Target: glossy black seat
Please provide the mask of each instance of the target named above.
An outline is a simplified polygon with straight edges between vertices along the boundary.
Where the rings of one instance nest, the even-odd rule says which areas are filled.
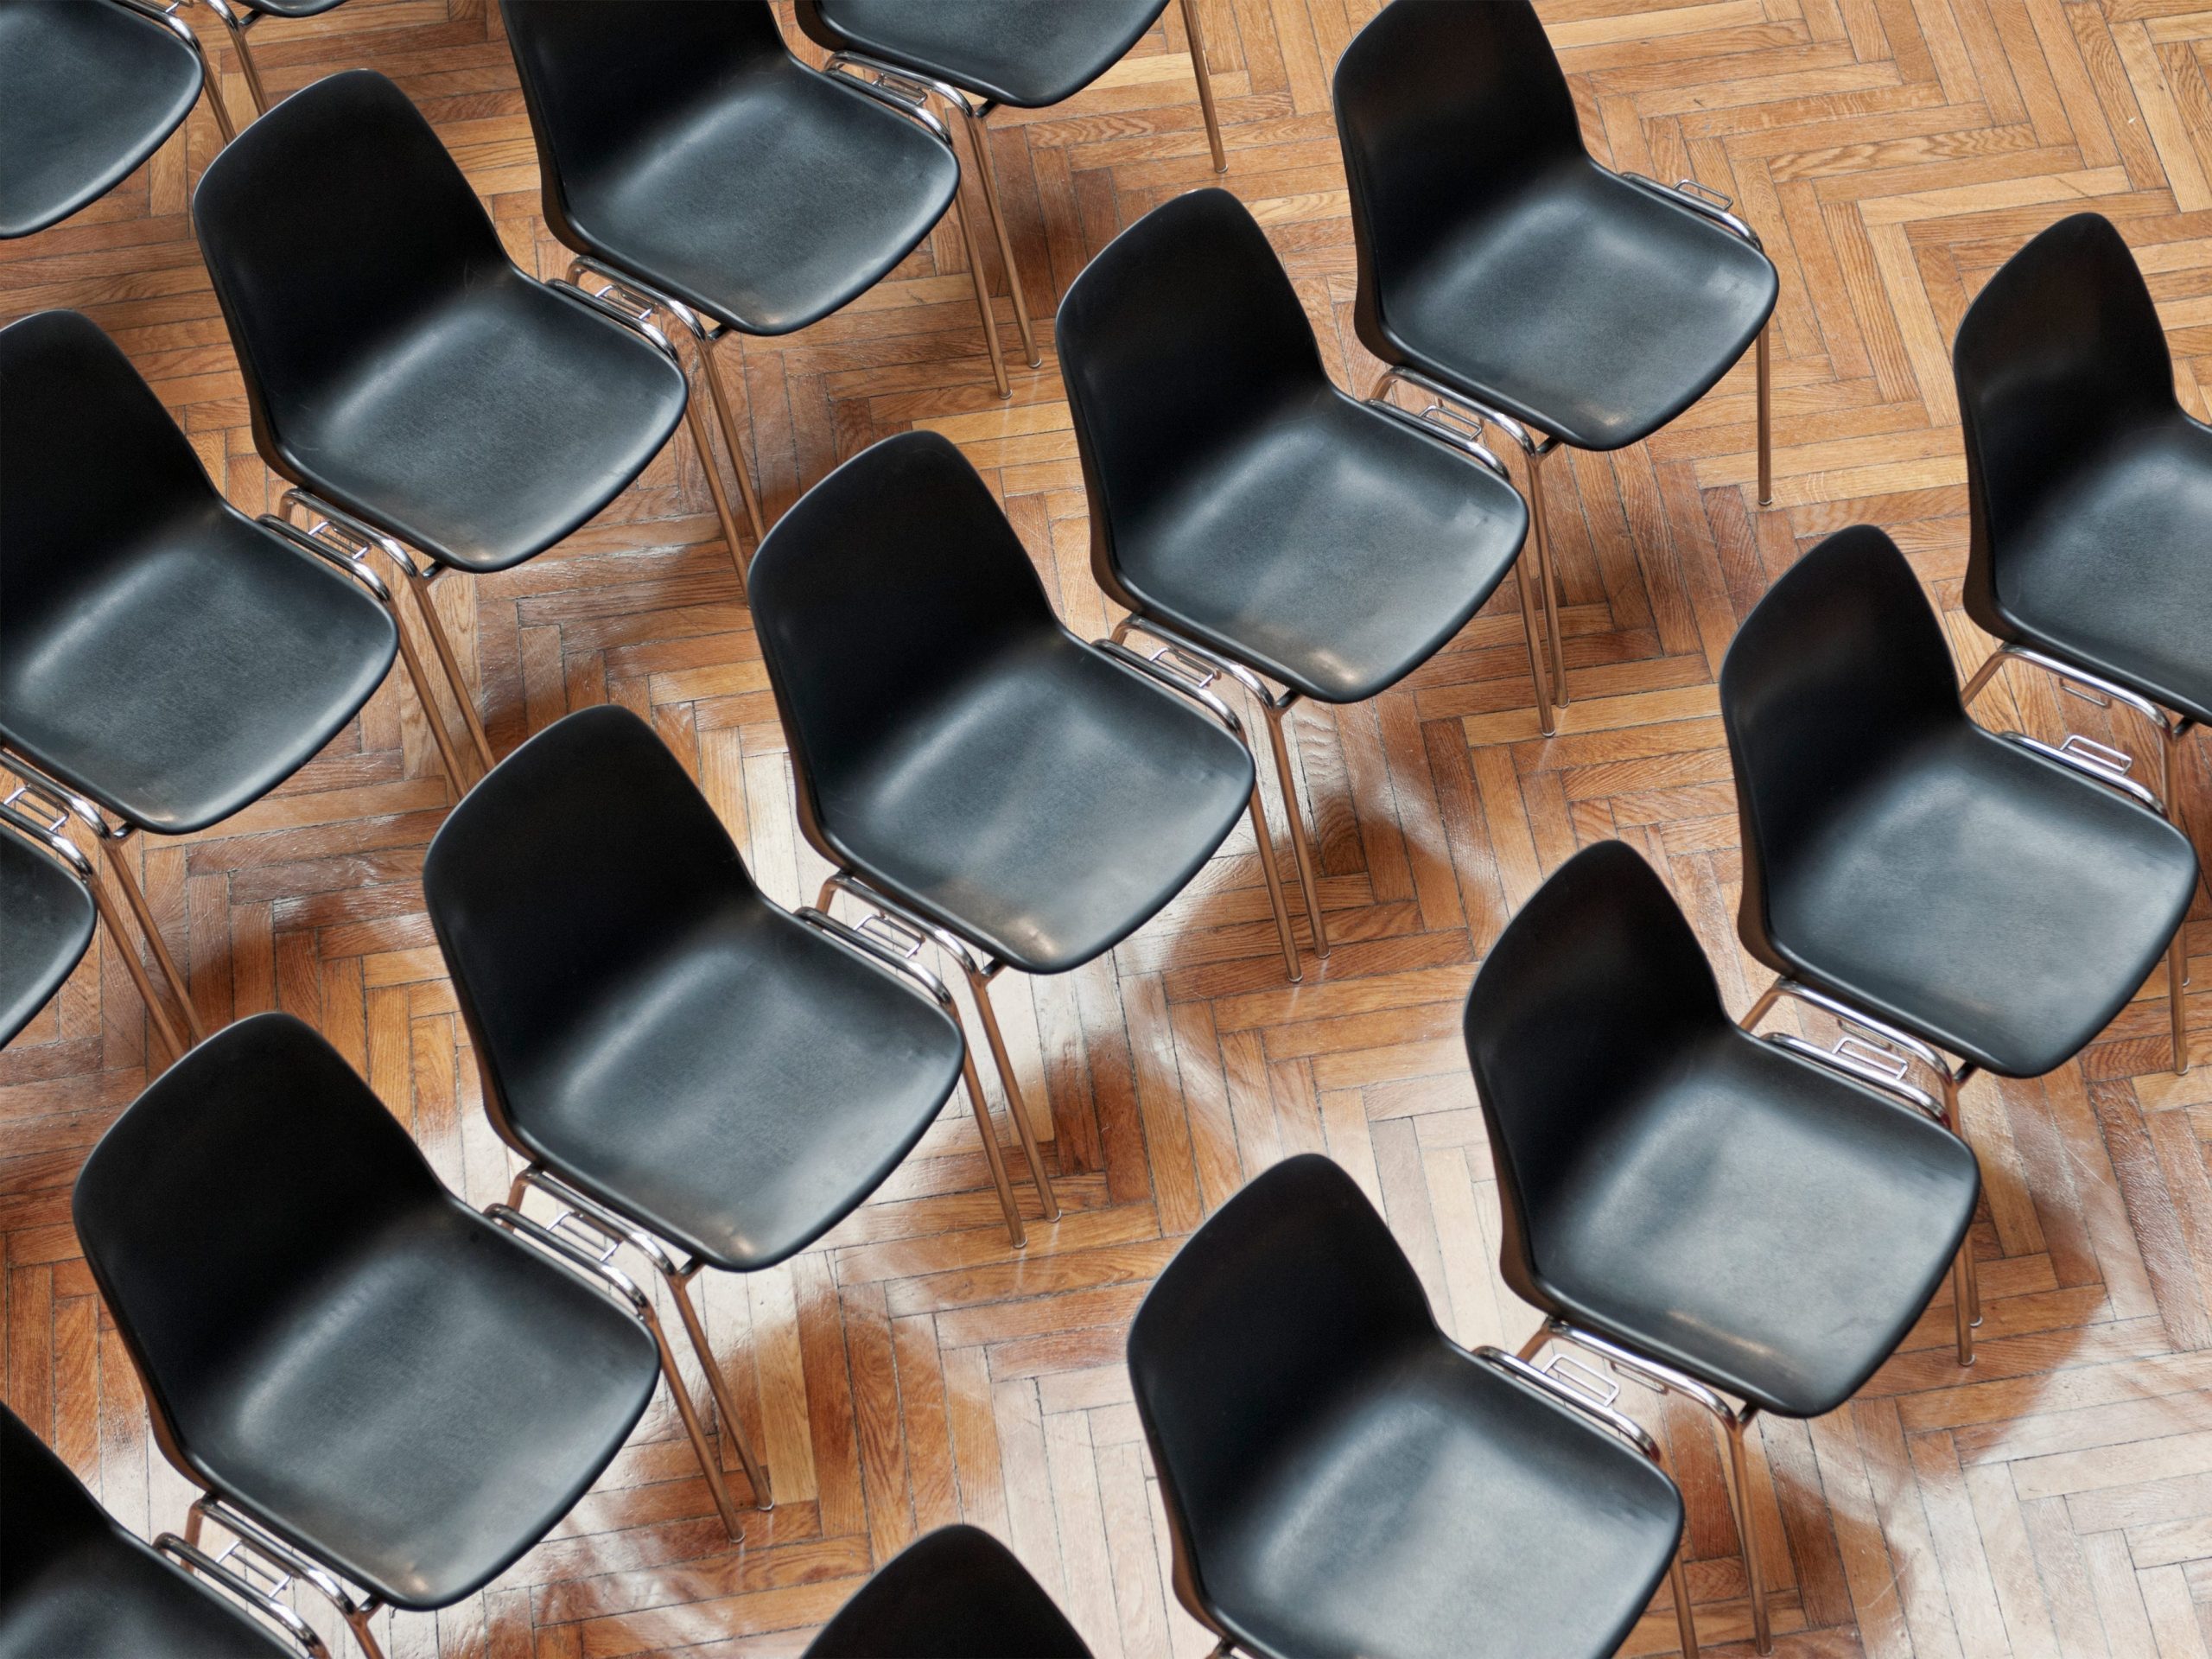
[[[82,959],[92,939],[96,914],[90,883],[95,879],[82,855],[14,806],[0,805],[0,1046],[14,1039],[53,996]]]
[[[3,1405],[0,1405],[0,1659],[297,1659],[298,1652],[229,1600],[198,1583],[171,1559],[192,1560],[175,1538],[165,1536],[152,1548],[113,1521],[63,1462]]]
[[[185,834],[218,823],[267,794],[312,759],[352,719],[385,677],[400,642],[393,616],[375,594],[279,524],[247,518],[219,493],[184,435],[117,346],[80,313],[51,310],[0,329],[0,745],[38,774],[86,798],[127,831]],[[126,863],[111,860],[149,937],[153,923]],[[190,1015],[185,987],[173,976],[172,988]]]
[[[653,459],[687,411],[687,383],[671,347],[639,332],[638,320],[568,285],[540,283],[510,260],[485,210],[423,118],[394,84],[370,71],[336,74],[289,96],[209,164],[194,198],[194,220],[245,378],[257,446],[270,467],[301,487],[285,504],[307,510],[313,535],[338,542],[407,575],[485,771],[493,756],[457,658],[423,585],[442,568],[479,572],[510,568],[559,541],[604,508]],[[694,410],[693,434],[711,468],[711,449]]]
[[[80,1171],[72,1206],[79,1243],[142,1379],[164,1452],[205,1496],[194,1509],[249,1541],[259,1532],[401,1609],[435,1609],[468,1595],[503,1572],[556,1525],[614,1457],[651,1399],[658,1370],[653,1336],[589,1256],[497,1208],[480,1216],[442,1186],[404,1129],[329,1045],[296,1019],[266,1014],[229,1026],[174,1066],[109,1128]],[[365,1638],[367,1618],[357,1603],[348,1619]]]
[[[1971,1354],[1970,1299],[1961,1249],[1980,1192],[1974,1154],[1938,1120],[1939,1106],[1844,1049],[1834,1053],[1788,1035],[1757,1039],[1732,1022],[1698,941],[1656,875],[1628,846],[1609,840],[1587,848],[1561,867],[1517,912],[1484,963],[1466,1002],[1464,1034],[1499,1181],[1503,1277],[1550,1321],[1522,1352],[1530,1358],[1551,1338],[1619,1343],[1661,1368],[1646,1377],[1670,1387],[1669,1370],[1709,1386],[1681,1391],[1709,1406],[1726,1431],[1738,1491],[1751,1478],[1744,1440],[1757,1411],[1807,1419],[1834,1410],[1856,1393],[1904,1340],[1953,1264],[1960,1357]],[[1752,1504],[1738,1508],[1758,1643],[1770,1643]]]
[[[1669,1567],[1685,1653],[1696,1653],[1677,1554],[1684,1510],[1649,1439],[1592,1395],[1490,1348],[1469,1354],[1439,1330],[1414,1269],[1350,1176],[1323,1157],[1305,1154],[1273,1166],[1236,1195],[1189,1240],[1147,1297],[1128,1337],[1129,1366],[1169,1524],[1177,1594],[1193,1616],[1242,1651],[1269,1659],[1599,1659],[1620,1647]]]
[[[1027,360],[1033,366],[1041,363],[997,184],[987,121],[994,107],[1043,108],[1071,99],[1103,74],[1160,21],[1167,0],[1084,0],[1079,4],[1037,4],[1029,0],[933,0],[918,6],[904,0],[795,0],[800,28],[841,61],[888,67],[962,117],[982,183]],[[1180,10],[1214,170],[1224,174],[1227,166],[1197,8],[1192,0],[1181,0]]]
[[[1744,880],[1740,923],[1745,947],[1778,974],[1821,990],[1985,1070],[2015,1077],[2039,1076],[2069,1059],[2120,1012],[2174,939],[2196,880],[2196,859],[2185,837],[2088,761],[1975,725],[1964,712],[1948,649],[1910,566],[1880,530],[1859,525],[1827,538],[1783,575],[1742,626],[1724,662],[1719,690],[1742,816]]]
[[[859,1206],[911,1151],[962,1077],[966,1051],[941,986],[901,976],[906,959],[810,911],[794,917],[761,894],[713,810],[652,728],[626,709],[606,706],[574,714],[523,745],[454,810],[432,845],[423,871],[428,906],[480,1061],[486,1110],[501,1135],[531,1162],[511,1201],[533,1184],[614,1239],[633,1242],[669,1281],[761,1504],[770,1497],[686,1288],[701,1267],[752,1272],[789,1258]],[[731,1529],[736,1516],[704,1441],[699,1448]],[[1020,1224],[991,1140],[992,1162],[1018,1244]]]
[[[1090,1650],[1036,1580],[1007,1548],[979,1528],[963,1524],[944,1527],[918,1539],[883,1566],[817,1634],[803,1659],[1091,1659]]]
[[[181,125],[206,85],[225,138],[231,137],[230,119],[188,26],[117,0],[0,0],[0,239],[26,236],[67,219],[101,197],[143,162]]]
[[[792,56],[767,0],[700,5],[690,0],[636,0],[613,8],[591,0],[501,0],[537,149],[547,225],[580,258],[570,276],[592,275],[676,332],[690,332],[737,473],[756,546],[765,526],[742,435],[719,378],[715,353],[728,333],[781,336],[817,322],[874,286],[912,253],[950,209],[965,241],[985,345],[1000,395],[1010,391],[976,243],[956,205],[960,168],[943,124],[863,74],[818,72]]]
[[[1396,373],[1426,382],[1513,435],[1526,451],[1540,553],[1547,561],[1540,465],[1554,443],[1603,452],[1645,439],[1704,396],[1756,341],[1759,348],[1759,500],[1770,499],[1766,323],[1777,297],[1778,276],[1750,227],[1693,189],[1610,171],[1588,155],[1567,84],[1529,0],[1394,0],[1349,45],[1332,82],[1359,266],[1354,321],[1362,342]],[[1554,617],[1554,694],[1565,703],[1565,670]]]
[[[2120,232],[2100,214],[2076,213],[2037,235],[1991,278],[1961,323],[1953,359],[1967,454],[1971,523],[1964,601],[1970,616],[2001,644],[1967,685],[1967,705],[2008,662],[2024,662],[2138,712],[2159,736],[2158,791],[2168,817],[2181,824],[2176,760],[2183,737],[2212,717],[2212,562],[2202,554],[2200,528],[2212,513],[2212,429],[2190,415],[2176,396],[2171,353],[2147,285]],[[2188,1066],[2185,1015],[2178,982],[2171,986],[2175,1070]]]
[[[1232,194],[1209,188],[1174,198],[1124,232],[1077,277],[1059,310],[1056,333],[1090,501],[1093,573],[1107,595],[1132,613],[1115,637],[1135,628],[1281,683],[1283,693],[1259,687],[1318,950],[1327,949],[1308,841],[1281,733],[1285,713],[1301,696],[1338,705],[1367,700],[1406,677],[1452,639],[1511,569],[1518,569],[1536,703],[1545,702],[1535,596],[1517,556],[1527,533],[1528,509],[1496,466],[1461,435],[1418,421],[1390,404],[1361,404],[1330,382],[1298,297],[1259,226]]]

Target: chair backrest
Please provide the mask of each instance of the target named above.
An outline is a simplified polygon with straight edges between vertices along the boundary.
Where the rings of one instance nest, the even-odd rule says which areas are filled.
[[[537,145],[547,218],[559,230],[565,230],[578,201],[588,196],[596,181],[702,96],[727,95],[732,82],[748,73],[787,67],[791,60],[768,0],[501,0],[501,9]]]
[[[0,1402],[0,1626],[4,1626],[11,1591],[33,1582],[45,1562],[60,1557],[87,1540],[111,1534],[116,1524],[67,1465],[10,1408]]]
[[[2177,406],[2170,349],[2147,285],[2120,232],[2102,215],[2083,212],[2062,219],[2032,238],[1989,280],[1962,319],[1954,346],[1954,367],[1966,450],[1971,523],[1965,599],[1971,614],[1989,631],[2009,635],[1994,603],[2006,541],[2077,467],[2092,462],[2104,444],[2138,423],[2170,416]]]
[[[734,898],[765,905],[727,831],[675,757],[647,723],[624,708],[603,705],[571,715],[520,746],[454,808],[432,842],[422,872],[429,912],[468,1027],[495,1084],[485,1102],[495,1118],[505,1109],[508,1070],[552,1051],[602,988]]]
[[[1944,726],[1964,721],[1956,674],[1941,626],[1910,566],[1885,531],[1859,524],[1834,534],[1810,550],[1778,580],[1741,625],[1721,667],[1719,702],[1732,763],[1741,826],[1744,918],[1764,918],[1767,874],[1790,861],[1827,823],[1834,805],[1910,742]]]
[[[787,511],[760,547],[747,577],[752,612],[795,769],[800,822],[819,845],[826,815],[850,780],[865,776],[875,746],[906,718],[983,661],[1046,636],[1064,633],[1033,563],[987,486],[949,439],[918,430],[887,438],[840,466]]]
[[[192,200],[195,230],[243,371],[257,437],[265,453],[277,453],[276,410],[308,397],[378,344],[441,302],[518,276],[482,205],[424,118],[394,83],[371,70],[336,73],[287,98],[244,131],[207,166]]]
[[[174,1446],[189,1442],[194,1425],[236,1385],[229,1364],[262,1327],[332,1268],[403,1217],[453,1200],[404,1129],[330,1045],[302,1020],[267,1013],[228,1026],[177,1061],[113,1123],[83,1164],[71,1205],[77,1236],[144,1384],[156,1425]]]
[[[184,512],[221,512],[221,501],[194,451],[149,387],[113,341],[91,320],[75,311],[53,310],[28,316],[0,331],[0,630],[20,639],[29,636],[91,578],[126,558],[148,533]]]
[[[1224,189],[1208,188],[1172,199],[1123,232],[1076,277],[1058,310],[1055,336],[1092,509],[1094,563],[1100,585],[1122,596],[1112,561],[1115,524],[1135,524],[1198,462],[1291,399],[1326,393],[1331,387],[1307,317],[1263,232],[1240,201]]]
[[[804,1659],[879,1659],[892,1654],[905,1659],[1092,1659],[1089,1649],[1039,1583],[1006,1547],[978,1528],[960,1524],[940,1528],[916,1541],[887,1563],[847,1602],[806,1649]]]
[[[1500,1185],[1503,1273],[1518,1294],[1532,1300],[1546,1215],[1588,1139],[1694,1043],[1731,1028],[1717,982],[1696,938],[1656,874],[1624,842],[1608,840],[1585,849],[1560,868],[1515,915],[1483,965],[1465,1005],[1463,1033]]]
[[[1235,1508],[1271,1447],[1393,1356],[1438,1335],[1420,1281],[1383,1222],[1349,1175],[1325,1157],[1302,1154],[1270,1167],[1238,1192],[1185,1243],[1139,1307],[1127,1344],[1136,1403],[1153,1451],[1182,1573],[1196,1583],[1185,1544],[1211,1534]]]
[[[1408,270],[1443,238],[1542,171],[1586,156],[1573,95],[1529,0],[1394,0],[1355,37],[1336,66],[1332,88],[1358,259],[1358,306],[1370,328],[1377,276]]]

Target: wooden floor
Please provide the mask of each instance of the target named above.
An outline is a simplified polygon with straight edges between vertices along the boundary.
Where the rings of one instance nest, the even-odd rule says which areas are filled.
[[[1749,366],[1650,444],[1551,468],[1575,698],[1554,741],[1537,739],[1511,586],[1414,679],[1369,706],[1297,717],[1298,756],[1318,814],[1335,953],[1286,986],[1248,835],[1113,959],[1058,980],[1008,983],[1002,1001],[1068,1212],[1008,1250],[971,1124],[949,1115],[873,1203],[796,1262],[708,1290],[711,1329],[772,1468],[779,1506],[728,1546],[665,1399],[562,1530],[480,1598],[388,1624],[394,1659],[787,1655],[881,1561],[923,1531],[963,1516],[1010,1541],[1103,1656],[1198,1656],[1208,1645],[1166,1589],[1163,1527],[1121,1358],[1129,1315],[1179,1239],[1271,1160],[1325,1149],[1376,1198],[1458,1337],[1516,1345],[1535,1323],[1497,1278],[1497,1195],[1455,1030],[1470,976],[1515,907],[1580,843],[1619,836],[1656,863],[1694,919],[1739,1010],[1757,987],[1733,940],[1738,838],[1713,681],[1737,621],[1812,539],[1861,519],[1884,524],[1910,553],[1969,667],[1988,646],[1958,611],[1967,508],[1947,346],[1965,302],[2024,238],[2085,205],[2118,221],[2150,272],[2193,410],[2212,328],[2212,13],[2174,0],[1547,0],[1592,147],[1617,165],[1730,193],[1778,260],[1775,507],[1756,507]],[[2062,1073],[1967,1091],[1989,1196],[1974,1230],[1988,1312],[1977,1367],[1955,1367],[1941,1304],[1853,1406],[1818,1423],[1768,1422],[1758,1482],[1787,1655],[2206,1656],[2212,1645],[2212,1070],[2169,1072],[2162,979]],[[308,1018],[361,1068],[450,1181],[484,1204],[508,1181],[422,905],[418,866],[451,796],[414,701],[397,682],[286,789],[213,831],[148,848],[143,876],[209,1024],[277,1007]],[[696,458],[678,444],[594,524],[519,570],[440,586],[502,753],[569,710],[614,700],[647,715],[722,812],[769,890],[795,902],[823,873],[796,836],[782,737]],[[67,1224],[68,1185],[87,1147],[160,1065],[113,943],[107,940],[0,1062],[0,1374],[6,1397],[137,1530],[175,1526],[187,1491],[150,1446],[139,1392]],[[996,488],[1071,626],[1096,635],[1113,620],[1090,578],[1082,480],[1052,358],[994,397],[956,235],[944,226],[891,280],[829,322],[745,353],[743,402],[772,512],[868,442],[918,425],[952,436]],[[186,205],[217,137],[204,111],[112,195],[67,224],[0,250],[0,315],[79,307],[118,336],[242,507],[274,505]],[[1328,98],[1329,68],[1375,0],[1201,0],[1236,189],[1287,260],[1338,379],[1363,391],[1375,369],[1352,336],[1353,254]],[[995,143],[1033,306],[1042,314],[1116,228],[1211,175],[1178,13],[1073,104],[998,121]],[[439,127],[523,264],[557,276],[516,78],[487,0],[355,0],[320,20],[257,30],[272,94],[364,63],[392,75]],[[1669,1433],[1690,1504],[1693,1599],[1709,1651],[1749,1652],[1743,1576],[1708,1430],[1629,1391],[1637,1413]],[[2106,734],[2099,711],[2024,685],[1983,716]],[[203,27],[235,108],[249,107],[228,48]],[[1627,1650],[1673,1647],[1662,1605]],[[2209,827],[2201,747],[2184,795]]]

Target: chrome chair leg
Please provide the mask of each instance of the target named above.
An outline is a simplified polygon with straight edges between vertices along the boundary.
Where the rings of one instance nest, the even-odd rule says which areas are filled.
[[[1964,1291],[1962,1333],[1960,1346],[1960,1364],[1971,1365],[1974,1356],[1970,1331],[1982,1323],[1977,1268],[1970,1235],[1961,1243],[1959,1262],[1959,1281]],[[1942,1102],[1950,1130],[1971,1146],[1963,1126],[1961,1091],[1967,1076],[1971,1075],[1970,1067],[1963,1073],[1954,1073],[1946,1066],[1942,1071]]]
[[[968,1096],[1012,1246],[1018,1249],[1026,1248],[1026,1232],[987,1098],[962,1024],[962,1065],[963,1085]],[[952,1012],[956,1023],[960,1023],[957,1007]]]
[[[956,221],[969,265],[976,304],[982,321],[984,340],[998,396],[1002,398],[1010,397],[1010,387],[979,248],[967,216],[959,203],[957,190],[953,200],[947,208],[948,215]]]
[[[719,346],[728,332],[702,334],[702,370],[738,480],[741,496],[753,535],[755,550],[765,537],[764,517],[747,449],[741,439],[738,426],[718,372]]]
[[[116,950],[120,957],[163,1046],[173,1058],[182,1056],[193,1045],[181,1036],[177,1026],[154,987],[136,947],[132,944],[103,882],[96,875],[86,883],[98,913]]]
[[[1548,688],[1548,671],[1544,662],[1536,589],[1529,569],[1526,549],[1522,556],[1516,556],[1515,563],[1534,692],[1534,704],[1542,736],[1556,735],[1556,721]]]
[[[1279,707],[1270,698],[1260,700],[1269,733],[1280,791],[1317,955],[1326,958],[1330,947],[1320,899],[1314,855],[1300,800],[1285,731],[1288,705]],[[1298,977],[1297,963],[1292,963],[1293,978]]]
[[[424,715],[425,723],[440,755],[456,800],[467,791],[468,779],[431,689],[416,648],[408,632],[396,603],[387,595],[387,607],[391,615],[408,678]]]
[[[687,1269],[679,1272],[657,1262],[678,1310],[679,1316],[707,1378],[720,1417],[722,1440],[734,1449],[753,1491],[756,1510],[767,1512],[775,1507],[768,1471],[753,1452],[721,1368],[718,1363],[688,1288],[702,1265],[696,1262]]]
[[[121,888],[183,1017],[193,1046],[205,1039],[207,1032],[190,997],[188,985],[178,967],[155,919],[148,899],[131,869],[123,847],[124,837],[102,835],[98,838],[110,869]],[[130,947],[118,936],[118,944],[127,954]]]
[[[1770,321],[1761,327],[1757,341],[1756,351],[1758,426],[1758,500],[1762,507],[1772,505]]]
[[[1562,645],[1554,555],[1548,524],[1541,470],[1550,450],[1524,451],[1529,480],[1529,503],[1543,594],[1548,645],[1552,666],[1551,688],[1553,704],[1559,709],[1568,705],[1569,693]]]
[[[1271,833],[1268,825],[1261,787],[1255,778],[1249,801],[1249,812],[1259,856],[1289,978],[1295,982],[1302,977],[1293,928],[1276,861]],[[1287,801],[1287,808],[1294,820],[1294,841],[1299,837],[1294,824],[1297,810],[1295,801]]]
[[[484,771],[488,773],[495,763],[488,738],[448,634],[433,601],[429,583],[442,567],[434,566],[426,575],[420,568],[410,566],[409,582],[423,619]]]
[[[709,486],[709,492],[737,578],[740,601],[749,605],[746,578],[747,560],[696,395],[686,398],[685,416],[688,429]],[[700,359],[702,373],[711,378],[714,370],[702,353]],[[741,477],[745,469],[741,456],[734,463]]]
[[[1041,357],[1035,338],[1009,236],[988,135],[988,105],[978,106],[963,99],[958,106],[970,150],[976,162],[986,204],[1005,270],[1009,293],[1027,361],[1030,367],[1041,367]]]
[[[1746,1433],[1757,1414],[1754,1408],[1727,1415],[1725,1425],[1728,1446],[1727,1468],[1732,1500],[1738,1526],[1753,1624],[1754,1646],[1760,1655],[1771,1654],[1773,1643],[1764,1575],[1751,1497]]]
[[[260,13],[233,5],[229,0],[202,0],[205,4],[223,22],[239,63],[257,115],[266,113],[270,106],[259,73],[246,37],[246,31]]]
[[[1201,109],[1211,152],[1214,173],[1224,175],[1227,170],[1227,162],[1207,63],[1204,37],[1196,0],[1182,0],[1180,3]]]
[[[2177,1075],[2186,1073],[2190,1065],[2185,989],[2189,982],[2186,938],[2187,924],[2185,916],[2168,947],[2168,970],[2172,1069]],[[2161,795],[2169,819],[2185,835],[2189,834],[2176,788],[2177,751],[2189,728],[2186,720],[2165,723],[2161,740]]]
[[[1044,1165],[1027,1110],[995,1011],[988,987],[998,969],[982,972],[963,955],[960,963],[985,1030],[987,1040],[1006,1093],[1009,1110],[1031,1176],[1042,1201],[1044,1217],[1048,1221],[1059,1219],[1061,1209]]]

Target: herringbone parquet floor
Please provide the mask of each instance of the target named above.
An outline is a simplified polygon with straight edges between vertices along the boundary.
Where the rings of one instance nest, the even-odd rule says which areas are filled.
[[[1592,145],[1616,165],[1730,193],[1777,257],[1776,505],[1755,505],[1749,367],[1649,445],[1552,469],[1576,698],[1555,741],[1536,736],[1510,584],[1433,664],[1371,706],[1297,718],[1337,949],[1286,986],[1249,836],[1113,959],[1002,999],[1069,1213],[1008,1250],[970,1123],[950,1113],[879,1197],[819,1247],[779,1269],[710,1286],[709,1317],[782,1500],[727,1544],[666,1401],[560,1533],[471,1603],[388,1622],[394,1656],[501,1659],[792,1654],[872,1567],[924,1530],[964,1516],[1010,1541],[1104,1656],[1204,1653],[1166,1586],[1165,1536],[1120,1357],[1126,1320],[1176,1243],[1250,1175],[1295,1149],[1325,1149],[1378,1200],[1458,1337],[1516,1346],[1534,1324],[1496,1277],[1497,1198],[1455,1029],[1470,975],[1511,912],[1580,843],[1618,835],[1657,865],[1698,925],[1738,1009],[1755,985],[1733,940],[1738,835],[1713,683],[1735,623],[1811,539],[1860,519],[1885,524],[1913,557],[1969,666],[1987,645],[1957,610],[1967,512],[1948,343],[1966,301],[2024,237],[2083,205],[2118,221],[2152,276],[2192,408],[2212,335],[2212,13],[2180,0],[1546,0]],[[1785,1654],[2203,1659],[2212,1648],[2212,1071],[2168,1072],[2161,979],[2080,1060],[2040,1083],[1972,1085],[1966,1113],[1989,1188],[1974,1233],[1988,1309],[1978,1366],[1955,1367],[1942,1305],[1855,1403],[1823,1421],[1765,1424],[1758,1477]],[[146,848],[143,877],[209,1022],[283,1007],[325,1031],[475,1203],[501,1195],[510,1161],[489,1130],[416,878],[451,792],[398,679],[279,794],[209,833]],[[783,741],[696,460],[679,444],[592,526],[518,571],[440,587],[502,752],[569,709],[613,700],[650,715],[784,901],[810,894],[822,869],[795,835]],[[176,1525],[187,1491],[149,1445],[139,1392],[67,1224],[68,1185],[87,1147],[163,1062],[106,939],[0,1062],[0,1248],[4,1395],[136,1529]],[[1082,482],[1052,359],[994,397],[956,236],[943,227],[889,283],[815,329],[745,350],[742,398],[772,512],[871,440],[917,425],[948,433],[996,487],[1071,626],[1097,635],[1112,620],[1089,575]],[[119,338],[241,506],[274,505],[186,205],[217,136],[204,110],[139,173],[79,218],[0,251],[0,317],[76,306]],[[1201,0],[1237,192],[1287,260],[1339,379],[1363,390],[1374,372],[1349,327],[1354,267],[1327,73],[1375,0]],[[1176,11],[1071,105],[999,118],[995,143],[1033,304],[1041,314],[1118,226],[1211,176]],[[487,0],[356,0],[320,20],[257,31],[272,93],[364,63],[392,75],[439,127],[524,264],[558,275],[514,72]],[[1628,1394],[1669,1437],[1691,1505],[1697,1621],[1715,1649],[1748,1653],[1744,1581],[1708,1430]],[[2109,736],[2099,710],[2020,684],[1982,715]],[[236,108],[250,107],[226,47],[195,11]],[[1628,1650],[1672,1648],[1663,1606]],[[2200,749],[2184,795],[2209,829]]]

